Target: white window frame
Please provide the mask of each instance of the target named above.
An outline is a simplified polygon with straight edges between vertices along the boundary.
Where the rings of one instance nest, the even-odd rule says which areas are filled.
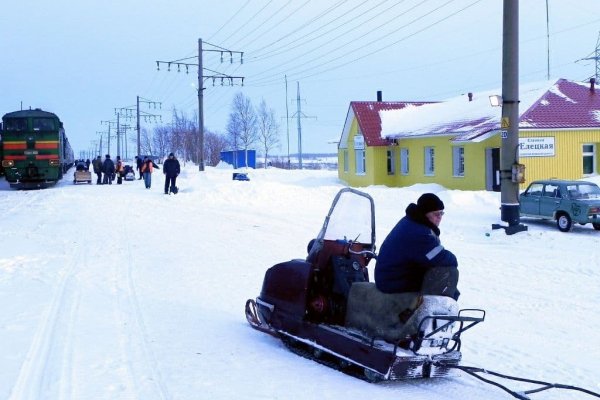
[[[434,176],[435,174],[435,148],[430,146],[428,146],[424,148],[424,175],[427,176]]]
[[[584,176],[589,176],[594,174],[596,170],[596,161],[597,163],[596,156],[596,145],[592,143],[587,143],[582,145],[582,171]],[[586,158],[590,158],[590,156],[592,161],[591,163],[592,167],[592,171],[590,172],[586,172],[583,168],[586,164],[585,162]],[[587,146],[591,146],[591,151],[586,151],[586,147],[589,147]]]
[[[366,159],[365,150],[363,149],[356,149],[355,152],[355,171],[356,175],[366,175]]]
[[[400,148],[400,159],[401,165],[400,169],[402,175],[408,175],[409,173],[409,149],[407,148]]]
[[[456,146],[452,148],[453,171],[453,177],[464,177],[464,146]]]
[[[387,175],[396,175],[396,171],[395,152],[393,147],[387,149]]]

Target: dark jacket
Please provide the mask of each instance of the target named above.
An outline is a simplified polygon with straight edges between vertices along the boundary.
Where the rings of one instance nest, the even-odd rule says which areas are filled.
[[[180,173],[180,165],[179,161],[175,158],[169,158],[164,161],[163,166],[163,173],[168,177],[175,177],[179,175]]]
[[[425,272],[431,267],[447,267],[456,268],[458,264],[455,255],[442,246],[439,237],[440,233],[439,228],[430,222],[414,203],[408,206],[406,210],[406,216],[399,221],[383,242],[378,255],[375,268],[375,282],[378,289],[384,293],[415,292],[420,291]]]
[[[105,174],[114,174],[115,172],[115,167],[114,163],[110,158],[106,158],[103,163],[103,167],[102,169]]]
[[[101,159],[97,158],[93,160],[93,169],[96,174],[100,173],[102,172],[103,164]]]

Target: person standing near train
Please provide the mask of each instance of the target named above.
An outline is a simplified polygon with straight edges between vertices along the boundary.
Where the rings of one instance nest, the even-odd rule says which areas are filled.
[[[94,173],[97,175],[97,183],[98,185],[102,184],[102,171],[103,165],[100,154],[98,155],[96,159],[95,158],[92,164]]]
[[[112,184],[112,180],[115,172],[115,167],[114,163],[111,159],[109,154],[106,154],[102,170],[104,174],[103,180],[103,184]]]
[[[117,156],[116,161],[115,169],[117,180],[117,184],[122,184],[122,180],[124,171],[124,166],[120,156]]]

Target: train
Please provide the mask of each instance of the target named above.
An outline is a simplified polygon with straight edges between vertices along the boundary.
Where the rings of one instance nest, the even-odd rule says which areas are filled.
[[[21,189],[45,188],[56,184],[74,164],[74,153],[65,132],[62,122],[56,114],[36,108],[28,110],[21,110],[7,113],[2,118],[0,155],[2,160],[1,164],[4,171],[5,178],[12,188]]]

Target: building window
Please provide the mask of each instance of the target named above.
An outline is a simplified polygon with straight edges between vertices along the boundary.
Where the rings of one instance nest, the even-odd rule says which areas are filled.
[[[453,150],[453,176],[458,177],[464,177],[464,147],[453,147],[452,152]]]
[[[595,144],[583,144],[583,174],[586,175],[594,174],[596,162],[595,157]]]
[[[366,171],[365,150],[355,150],[356,175],[365,175]]]
[[[343,153],[343,171],[346,173],[348,173],[348,154],[348,150],[344,150]]]
[[[402,175],[408,175],[409,173],[409,149],[407,148],[401,148],[400,151],[401,172]]]
[[[425,150],[425,160],[424,171],[425,175],[429,176],[433,176],[435,173],[435,152],[433,147],[425,147],[424,152]]]
[[[387,174],[390,175],[395,175],[396,171],[395,160],[395,154],[393,149],[388,149],[387,152]]]

